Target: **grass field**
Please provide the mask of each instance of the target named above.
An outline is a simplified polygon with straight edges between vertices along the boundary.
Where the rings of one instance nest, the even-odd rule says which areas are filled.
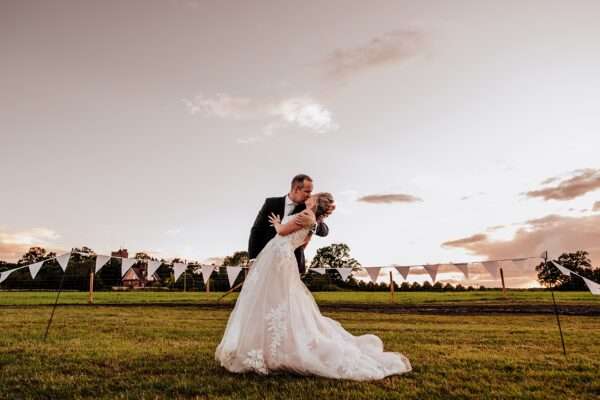
[[[551,294],[547,291],[537,291],[509,290],[505,297],[500,290],[491,290],[487,291],[455,292],[395,292],[393,304],[406,305],[431,304],[502,304],[508,302],[519,304],[552,304]],[[185,304],[214,304],[223,293],[189,292],[150,292],[129,291],[125,292],[94,292],[94,304],[153,304],[162,303]],[[392,304],[389,292],[362,292],[340,291],[338,292],[319,292],[313,293],[319,305],[366,304]],[[0,291],[0,305],[31,305],[54,304],[56,297],[56,292],[50,291]],[[570,304],[600,306],[600,296],[594,296],[587,292],[555,292],[556,297],[561,304]],[[59,300],[59,304],[86,304],[88,297],[87,292],[61,292]],[[232,304],[238,296],[234,293],[225,298],[222,302]]]
[[[213,302],[219,294],[189,293],[96,293],[97,302],[130,302],[129,306],[58,307],[48,341],[42,339],[55,293],[34,293],[0,292],[0,303],[13,306],[0,306],[0,399],[39,398],[95,398],[148,399],[185,398],[236,399],[240,398],[433,399],[548,399],[598,398],[600,394],[600,317],[560,316],[569,357],[563,357],[554,315],[428,315],[325,311],[324,314],[338,320],[353,334],[374,333],[381,337],[387,350],[399,351],[410,357],[414,371],[408,374],[368,383],[301,377],[283,373],[267,377],[250,374],[240,375],[228,373],[214,361],[214,350],[220,339],[230,311],[198,307],[167,307],[142,303],[171,302]],[[466,293],[402,293],[407,298],[396,297],[397,301],[428,302],[498,302],[498,292],[470,292]],[[387,293],[316,293],[319,303],[390,301]],[[561,302],[588,303],[597,304],[596,299],[583,293],[558,293]],[[547,301],[548,293],[515,292],[515,301]],[[85,303],[86,293],[62,293],[60,302]]]

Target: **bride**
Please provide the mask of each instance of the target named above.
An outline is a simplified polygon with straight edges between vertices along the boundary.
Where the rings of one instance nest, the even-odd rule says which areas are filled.
[[[311,293],[300,279],[294,252],[296,248],[307,243],[310,238],[312,226],[318,217],[324,217],[333,199],[329,193],[317,193],[307,199],[306,208],[302,213],[284,217],[283,222],[273,215],[269,218],[278,233],[258,255],[248,274],[234,308],[230,316],[222,339],[216,350],[215,359],[229,371],[238,373],[252,371],[265,375],[277,370],[291,372],[303,375],[315,375],[331,378],[363,381],[381,379],[387,376],[411,371],[411,364],[405,356],[396,352],[384,352],[382,340],[373,334],[355,336],[346,331],[338,321],[322,315]],[[308,222],[301,226],[295,223],[300,214]]]

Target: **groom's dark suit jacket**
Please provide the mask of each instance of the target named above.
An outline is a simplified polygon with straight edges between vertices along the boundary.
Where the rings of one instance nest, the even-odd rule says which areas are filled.
[[[259,212],[251,229],[249,240],[248,251],[250,259],[256,258],[265,246],[276,234],[275,228],[271,226],[268,218],[272,213],[279,215],[282,220],[284,218],[285,204],[286,196],[279,197],[267,198]],[[297,260],[299,271],[301,274],[305,272],[305,259],[303,245],[295,250],[295,256]],[[328,227],[324,222],[319,222],[315,234],[323,237],[328,235]],[[292,212],[294,214],[301,212],[307,207],[302,203],[296,206]]]

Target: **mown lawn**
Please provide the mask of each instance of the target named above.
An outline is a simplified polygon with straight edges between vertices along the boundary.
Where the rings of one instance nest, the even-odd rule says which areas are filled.
[[[447,316],[358,312],[324,312],[329,316],[338,320],[353,334],[374,333],[382,338],[387,349],[402,352],[410,358],[414,368],[413,372],[379,381],[364,383],[280,374],[267,377],[230,374],[218,366],[213,355],[229,315],[229,310],[132,305],[128,307],[59,307],[47,342],[43,343],[42,336],[51,310],[49,306],[0,307],[0,399],[39,398],[50,399],[91,398],[152,399],[195,398],[226,399],[255,398],[309,399],[324,398],[347,399],[449,399],[555,399],[598,398],[600,393],[600,317],[561,316],[569,357],[563,357],[554,315]],[[198,294],[184,294],[182,301],[193,301]],[[320,294],[320,302],[333,300]]]
[[[488,291],[454,292],[395,292],[393,304],[404,305],[429,304],[504,304],[508,303],[519,304],[552,304],[551,292],[545,291],[508,290],[506,296],[499,290]],[[94,292],[94,304],[143,304],[147,303],[214,304],[223,293],[189,292],[151,292],[130,291],[126,292]],[[340,291],[338,292],[319,292],[313,293],[318,303],[322,305],[355,304],[392,304],[389,292],[370,292]],[[56,292],[50,291],[0,291],[0,305],[19,305],[54,304],[56,297]],[[555,292],[556,297],[560,304],[587,305],[600,306],[600,296],[594,296],[586,292]],[[87,292],[61,292],[59,300],[60,304],[86,304],[88,296]],[[231,294],[221,302],[231,304],[235,301],[237,294]]]

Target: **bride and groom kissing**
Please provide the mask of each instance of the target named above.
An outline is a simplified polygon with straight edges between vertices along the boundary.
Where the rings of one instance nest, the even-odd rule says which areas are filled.
[[[410,361],[401,353],[383,351],[383,343],[378,336],[371,334],[355,336],[345,330],[338,321],[322,315],[311,293],[301,280],[301,275],[306,271],[304,250],[314,234],[324,237],[328,235],[329,229],[324,220],[336,209],[332,194],[325,192],[312,194],[313,180],[304,174],[293,177],[288,195],[281,197],[267,198],[259,212],[251,229],[248,251],[251,265],[238,298],[228,320],[224,334],[215,352],[215,360],[228,371],[236,373],[253,372],[265,375],[280,371],[338,379],[359,380],[374,380],[411,371]]]

